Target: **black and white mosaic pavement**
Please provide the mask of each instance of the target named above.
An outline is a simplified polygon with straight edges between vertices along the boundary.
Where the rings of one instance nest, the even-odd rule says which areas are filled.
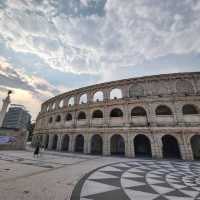
[[[107,166],[99,168],[83,177],[80,181],[76,186],[71,196],[71,200],[140,200],[166,200],[164,199],[173,200],[191,200],[193,199],[200,200],[200,163],[198,162],[158,161],[145,160],[136,160],[134,161],[111,164]]]

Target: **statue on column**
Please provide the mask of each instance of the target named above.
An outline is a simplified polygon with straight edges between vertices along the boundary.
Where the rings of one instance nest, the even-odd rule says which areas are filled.
[[[4,100],[3,98],[3,103],[2,108],[0,112],[0,127],[2,127],[4,118],[7,111],[7,109],[10,103],[11,103],[10,96],[10,95],[12,92],[10,89],[7,94],[7,96]]]

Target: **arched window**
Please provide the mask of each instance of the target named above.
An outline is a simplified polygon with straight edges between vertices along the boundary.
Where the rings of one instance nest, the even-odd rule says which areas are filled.
[[[60,122],[61,120],[61,116],[59,114],[56,118],[56,122]]]
[[[122,93],[121,89],[116,88],[116,89],[111,90],[110,95],[110,99],[118,99],[122,98]]]
[[[79,104],[82,104],[87,103],[87,94],[83,94],[83,96],[82,94],[79,100]]]
[[[53,118],[51,116],[48,121],[50,123],[54,122],[53,121]]]
[[[101,91],[99,91],[95,93],[93,97],[93,100],[94,102],[103,101],[103,92]]]
[[[66,121],[71,121],[72,119],[72,115],[69,113],[68,113],[65,118]]]
[[[48,112],[50,110],[50,106],[48,104],[46,111]]]
[[[70,97],[70,99],[68,101],[68,106],[73,106],[75,103],[74,97]]]
[[[59,103],[59,107],[62,108],[64,105],[64,100],[62,99]]]
[[[183,115],[189,115],[198,114],[198,112],[197,108],[193,105],[187,104],[188,105],[184,105],[182,109]]]
[[[93,113],[92,118],[103,118],[103,112],[100,110],[95,110]]]
[[[78,116],[78,120],[82,120],[86,119],[86,115],[85,112],[83,112],[81,111]]]
[[[122,113],[121,109],[117,108],[115,108],[111,111],[110,116],[111,117],[123,117],[123,111]]]
[[[170,108],[164,105],[161,105],[157,107],[156,110],[156,115],[172,115],[172,112]]]
[[[132,85],[129,89],[129,97],[133,98],[134,97],[139,97],[144,96],[144,89],[142,85],[138,84],[136,84]]]
[[[146,116],[146,112],[144,108],[140,107],[137,107],[133,108],[131,112],[131,116]]]

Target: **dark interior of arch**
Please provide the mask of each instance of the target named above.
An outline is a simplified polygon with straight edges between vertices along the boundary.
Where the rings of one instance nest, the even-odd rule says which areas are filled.
[[[194,135],[191,139],[191,145],[194,159],[196,160],[200,160],[200,135]]]
[[[156,110],[156,115],[172,115],[172,112],[170,108],[166,106],[162,105],[160,106],[158,106]]]
[[[86,114],[84,112],[80,112],[78,116],[78,118],[79,120],[86,119]]]
[[[69,112],[66,116],[66,121],[71,121],[72,120],[72,116]]]
[[[75,151],[78,152],[83,152],[84,150],[84,137],[82,135],[78,135],[76,138],[75,145]]]
[[[98,155],[102,154],[103,144],[103,143],[102,139],[100,135],[95,135],[92,137],[91,144],[91,153],[97,155]]]
[[[111,117],[123,117],[123,112],[118,108],[116,108],[112,110],[110,116]]]
[[[134,140],[135,156],[138,157],[150,157],[152,156],[151,147],[150,140],[144,135],[137,135]]]
[[[59,114],[56,118],[56,122],[60,122],[61,120],[61,116]]]
[[[93,112],[92,118],[103,118],[103,112],[101,110],[97,110]]]
[[[113,137],[112,135],[110,147],[111,155],[123,155],[124,157],[125,153],[125,145],[123,137],[119,135],[114,135]]]
[[[62,142],[62,151],[68,151],[69,145],[69,136],[67,135],[65,135]]]
[[[49,123],[52,123],[53,119],[51,116],[49,119]]]
[[[183,108],[183,114],[186,115],[194,114],[198,114],[198,111],[195,106],[191,105],[187,104],[189,105],[184,105]]]
[[[53,138],[53,142],[52,149],[55,150],[57,149],[57,145],[58,137],[56,134]]]
[[[131,116],[146,116],[146,112],[144,108],[140,107],[137,107],[133,108],[131,112]]]
[[[176,158],[180,159],[181,157],[178,143],[176,138],[172,136],[168,135],[167,135],[163,137],[162,140],[162,144],[163,158]]]

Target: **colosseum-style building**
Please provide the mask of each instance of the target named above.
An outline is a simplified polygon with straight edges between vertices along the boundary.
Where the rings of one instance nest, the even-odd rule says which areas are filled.
[[[39,142],[50,150],[60,151],[79,152],[87,154],[118,155],[123,155],[128,157],[147,156],[155,158],[178,158],[191,160],[196,159],[200,159],[200,72],[182,73],[152,76],[127,79],[99,84],[81,88],[59,95],[48,100],[42,104],[40,113],[37,118],[32,143],[34,145]]]

